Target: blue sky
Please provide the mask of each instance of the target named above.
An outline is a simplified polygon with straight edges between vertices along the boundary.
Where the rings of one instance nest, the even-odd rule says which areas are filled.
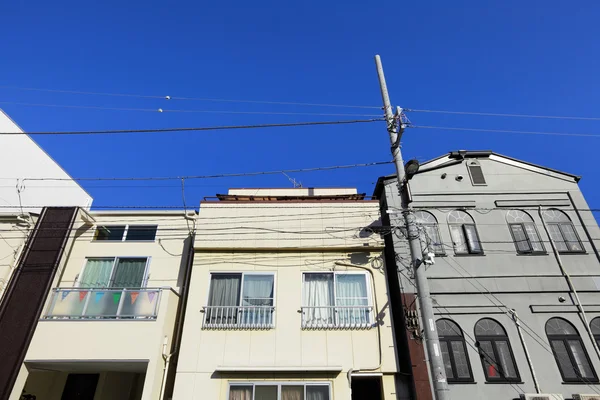
[[[393,1],[307,1],[287,4],[279,1],[228,2],[107,0],[100,2],[30,0],[1,3],[4,59],[0,63],[0,85],[96,92],[377,106],[381,103],[372,55],[381,53],[393,104],[408,108],[554,115],[599,116],[600,56],[598,49],[600,2],[580,0],[575,7],[558,1],[452,1],[407,2]],[[389,160],[389,142],[382,122],[348,126],[291,128],[221,132],[35,138],[72,176],[151,176],[207,174],[325,166]],[[379,114],[377,109],[313,107],[62,94],[0,88],[0,106],[27,131],[176,127],[354,119],[350,116],[267,115],[118,111],[22,106],[5,102],[149,109],[362,114]],[[483,133],[414,129],[406,132],[403,145],[404,157],[426,160],[456,149],[487,149],[583,176],[581,186],[591,207],[600,207],[596,158],[600,138]],[[409,116],[415,124],[445,126],[582,133],[599,133],[600,122],[442,115],[414,113]],[[93,182],[84,184],[98,205],[181,205],[181,192],[177,183],[161,182],[135,187],[117,187]],[[355,186],[370,195],[377,177],[394,171],[391,166],[292,175],[307,186]],[[225,192],[228,187],[290,187],[286,177],[272,176],[187,182],[187,203],[196,205],[202,197]]]

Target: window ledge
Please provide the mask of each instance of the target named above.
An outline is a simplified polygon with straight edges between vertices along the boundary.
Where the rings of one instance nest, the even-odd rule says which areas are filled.
[[[582,381],[564,382],[566,381],[561,382],[562,384],[567,385],[585,385],[594,384],[599,382],[598,379],[590,379],[586,381]]]
[[[575,252],[575,251],[573,252],[559,252],[560,255],[588,255],[589,253],[585,251],[579,252],[580,251]]]
[[[527,257],[534,256],[546,256],[550,254],[546,252],[539,252],[537,253],[517,253],[517,256],[523,256]]]
[[[470,385],[477,384],[477,382],[473,381],[448,381],[447,383],[450,385],[459,385],[466,384]]]
[[[476,254],[454,254],[455,257],[482,257],[486,255],[483,253],[478,253]]]
[[[504,381],[492,382],[486,381],[485,384],[524,384],[524,382],[520,381],[515,381],[507,380],[509,381]]]

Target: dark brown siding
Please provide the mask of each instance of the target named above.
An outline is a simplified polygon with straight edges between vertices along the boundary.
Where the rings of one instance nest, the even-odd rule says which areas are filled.
[[[77,212],[77,208],[72,207],[43,208],[40,218],[27,242],[24,254],[9,284],[0,308],[0,366],[0,400],[8,400],[28,348],[49,291]]]

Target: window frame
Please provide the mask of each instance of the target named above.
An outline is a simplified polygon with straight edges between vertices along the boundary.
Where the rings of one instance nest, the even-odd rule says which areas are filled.
[[[543,242],[540,235],[534,222],[523,223],[519,222],[520,223],[508,223],[509,230],[516,250],[518,254],[530,254],[543,255],[548,254],[546,250]],[[520,226],[525,236],[530,249],[532,249],[528,251],[524,251],[519,249],[516,238],[513,231],[512,226]],[[529,225],[533,227],[537,234],[540,239],[538,243],[542,246],[542,250],[534,250],[531,239],[528,234],[526,229],[526,225]]]
[[[521,382],[521,377],[507,331],[500,322],[492,318],[485,317],[478,320],[474,326],[474,335],[485,376],[486,382],[495,382],[508,383]],[[506,342],[511,358],[513,364],[515,369],[516,377],[506,377],[501,365],[499,353],[497,347],[497,342]],[[498,367],[497,369],[501,376],[494,378],[488,376],[488,372],[485,366],[485,356],[482,352],[481,348],[479,344],[481,341],[491,342],[494,359]],[[476,335],[476,328],[478,323],[486,319],[490,320],[498,324],[504,332],[504,335]]]
[[[596,317],[591,320],[590,321],[590,329],[598,347],[600,348],[600,331],[597,333],[594,332],[594,328],[592,327],[592,323],[596,320],[600,321],[600,317]],[[599,321],[599,325],[600,327],[600,323]]]
[[[554,358],[564,383],[578,383],[582,382],[587,383],[598,383],[599,381],[598,376],[577,328],[569,321],[560,317],[552,317],[546,321],[545,328],[545,332]],[[568,341],[578,341],[580,344],[592,373],[594,377],[583,377],[580,371],[572,351],[569,345]],[[569,378],[565,377],[563,370],[554,349],[552,342],[554,341],[561,341],[565,347],[569,360],[577,378]],[[547,329],[547,323],[553,319],[561,319],[573,327],[577,334],[548,334]]]
[[[477,226],[473,217],[468,213],[464,210],[460,209],[453,209],[447,216],[448,225],[455,255],[465,256],[480,256],[485,254],[482,243],[480,235],[478,231]],[[472,221],[464,223],[460,222],[449,222],[450,214],[454,211],[459,211],[465,213]],[[452,228],[455,227],[459,228],[460,233],[464,242],[465,248],[466,246],[466,251],[458,251],[454,240]],[[476,235],[480,250],[475,252],[472,248],[472,243],[468,239],[467,230],[466,226],[473,227]]]
[[[100,242],[117,243],[121,242],[138,243],[151,243],[155,242],[158,234],[158,224],[108,224],[104,225],[97,225],[92,238],[92,242]],[[127,240],[127,238],[130,227],[155,227],[156,229],[153,240]],[[97,239],[100,228],[120,227],[124,226],[123,234],[120,240],[99,240]]]
[[[369,274],[365,271],[302,271],[301,290],[302,296],[301,303],[301,307],[307,307],[304,288],[306,274],[333,274],[333,299],[335,304],[331,306],[338,307],[337,302],[336,275],[361,275],[365,277],[367,304],[365,307],[369,307],[373,310],[369,314],[368,324],[371,326],[375,323],[374,314],[378,311],[374,310],[373,294],[371,288],[372,283],[371,283]]]
[[[118,263],[118,259],[146,259],[146,263],[144,271],[143,279],[140,288],[146,288],[148,283],[149,275],[149,269],[152,256],[105,256],[107,257],[99,256],[93,256],[91,257],[85,257],[82,268],[79,273],[76,277],[76,288],[80,288],[81,280],[80,278],[82,277],[89,260],[107,260],[112,259],[113,261],[111,269],[109,283],[112,284],[114,280],[115,269]],[[108,285],[105,289],[112,289],[112,286]],[[125,288],[128,289],[136,289],[134,288]]]
[[[304,388],[303,398],[306,399],[307,386],[327,386],[328,390],[329,400],[333,400],[332,385],[330,381],[256,381],[228,381],[227,395],[226,399],[229,400],[230,396],[231,387],[240,386],[252,386],[252,400],[255,398],[255,386],[277,386],[277,400],[281,400],[281,391],[282,386],[303,386]]]
[[[448,349],[448,353],[450,360],[450,364],[454,377],[450,378],[446,375],[446,379],[449,384],[458,383],[467,383],[474,382],[473,372],[463,331],[459,324],[451,319],[447,318],[440,318],[435,321],[436,326],[436,330],[438,330],[438,339],[440,343],[445,342]],[[462,378],[458,377],[456,364],[451,344],[453,342],[460,341],[464,351],[470,376],[467,378]],[[440,336],[437,323],[442,320],[447,320],[456,325],[460,331],[460,335],[452,336]],[[440,344],[440,353],[442,352]],[[441,354],[442,360],[443,362],[443,355]]]
[[[447,254],[444,245],[439,227],[439,223],[436,217],[431,212],[424,210],[418,210],[414,213],[420,212],[429,214],[434,219],[435,223],[423,223],[418,221],[415,214],[415,220],[418,225],[422,226],[425,232],[425,244],[427,249],[432,251],[436,256],[446,256]],[[428,240],[427,231],[426,232],[427,226],[435,230],[440,241],[438,246],[440,250],[436,250],[436,248],[431,246]]]
[[[471,180],[472,186],[487,186],[487,181],[484,174],[481,163],[477,160],[471,160],[466,163],[467,170],[469,174]],[[482,183],[475,183],[474,177],[471,169],[472,167],[479,168],[484,182]]]
[[[549,239],[554,245],[559,254],[585,254],[586,252],[585,248],[577,230],[572,220],[566,212],[557,208],[550,208],[542,211],[542,215],[543,221],[549,229],[547,233]],[[571,227],[579,245],[582,250],[571,250],[569,245],[570,241],[566,240],[565,233],[563,230],[563,226],[569,226]],[[555,240],[554,240],[550,234],[550,226],[556,226],[560,234],[562,239],[562,243],[566,244],[567,250],[559,250]],[[554,222],[549,222],[543,213],[548,211],[553,211],[558,212],[565,216],[568,221]]]

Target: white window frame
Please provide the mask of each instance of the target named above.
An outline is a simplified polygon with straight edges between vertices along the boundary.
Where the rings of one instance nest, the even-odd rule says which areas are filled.
[[[231,387],[240,386],[252,386],[252,400],[254,400],[256,391],[255,390],[255,386],[277,386],[277,400],[281,400],[281,391],[282,386],[304,386],[304,399],[306,399],[306,386],[327,386],[329,390],[329,400],[333,400],[332,387],[331,382],[316,381],[249,381],[245,382],[241,381],[229,381],[228,384],[227,395],[226,399],[230,399],[230,393]]]
[[[240,284],[240,298],[239,303],[236,307],[242,307],[241,303],[243,299],[243,288],[245,275],[269,275],[273,276],[273,316],[272,327],[275,328],[276,326],[276,307],[277,281],[275,272],[263,271],[210,271],[209,274],[208,290],[204,304],[208,306],[209,301],[210,297],[210,291],[212,283],[212,276],[216,274],[217,275],[237,275],[241,274],[242,276]]]
[[[110,279],[109,283],[112,283],[114,271],[119,259],[146,259],[146,263],[143,278],[142,283],[140,288],[146,288],[148,283],[149,275],[149,268],[152,257],[150,256],[105,256],[107,257],[99,256],[94,256],[90,257],[85,257],[83,265],[79,273],[76,278],[75,287],[80,288],[80,278],[81,278],[89,260],[92,259],[103,259],[105,260],[112,259],[113,263],[111,268]],[[107,286],[107,290],[112,287]]]
[[[117,243],[121,242],[136,243],[151,243],[155,242],[158,235],[158,224],[108,224],[104,225],[96,225],[93,236],[91,242],[98,242]],[[130,226],[141,227],[156,227],[155,239],[151,240],[126,240]],[[104,228],[109,228],[112,226],[125,226],[124,230],[123,235],[120,240],[96,240],[98,230],[103,227]]]
[[[367,272],[359,271],[302,271],[302,285],[301,289],[302,297],[302,307],[307,307],[306,302],[304,287],[306,274],[333,274],[333,298],[335,304],[337,301],[336,280],[336,275],[363,275],[365,278],[366,287],[367,291],[367,305],[364,307],[369,307],[373,310],[369,314],[369,325],[373,325],[375,323],[373,314],[378,311],[374,310],[373,301],[373,294],[371,288],[370,276]],[[338,305],[334,304],[333,307],[338,307]]]

